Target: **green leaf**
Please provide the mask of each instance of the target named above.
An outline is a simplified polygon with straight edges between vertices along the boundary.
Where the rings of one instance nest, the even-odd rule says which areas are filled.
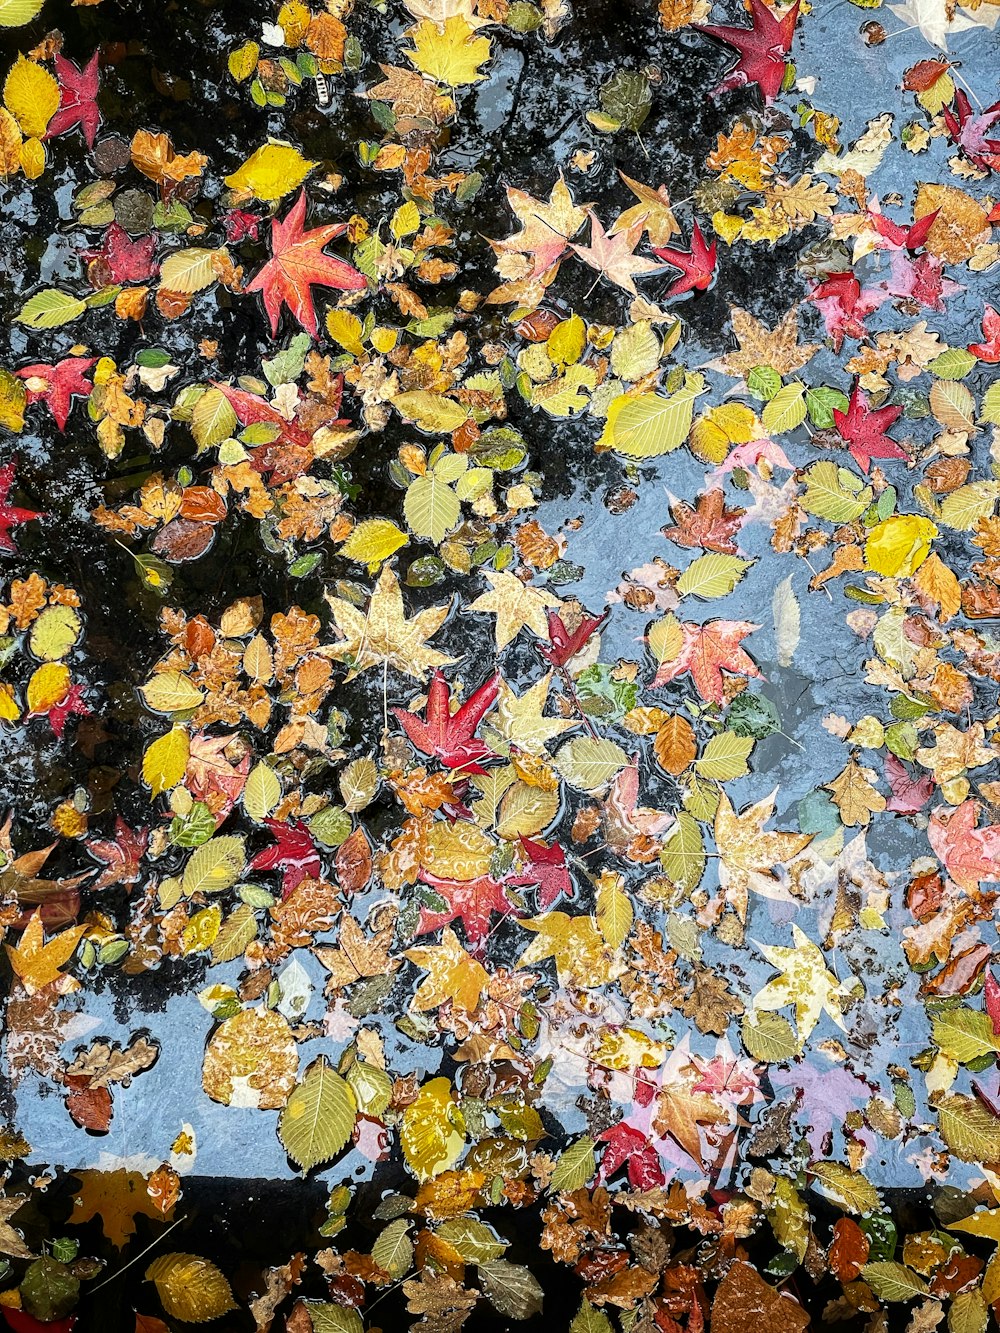
[[[36,17],[41,10],[44,0],[0,0],[0,27],[12,27],[24,25]]]
[[[970,1290],[961,1292],[954,1297],[948,1312],[948,1333],[985,1333],[989,1314],[989,1308],[980,1288],[976,1287]]]
[[[628,756],[622,748],[608,739],[584,736],[575,738],[565,743],[555,755],[554,762],[557,769],[570,785],[589,793],[602,791],[628,763]]]
[[[85,302],[58,289],[50,288],[37,293],[24,304],[14,320],[34,329],[47,329],[57,327],[74,320],[84,313],[87,307]]]
[[[1000,483],[993,481],[981,481],[961,486],[946,496],[941,504],[939,517],[947,526],[961,530],[974,530],[980,519],[992,516],[1000,490]]]
[[[632,71],[618,70],[602,86],[599,93],[599,101],[604,114],[616,122],[622,127],[636,132],[647,118],[652,104],[652,92],[650,82],[644,74]]]
[[[344,1306],[311,1301],[305,1301],[305,1306],[310,1317],[313,1333],[363,1333],[364,1327],[362,1319],[357,1310]]]
[[[500,1313],[517,1320],[523,1320],[541,1312],[543,1303],[543,1290],[528,1268],[501,1259],[478,1266],[478,1275],[488,1299]]]
[[[786,433],[798,427],[805,420],[807,408],[804,393],[804,386],[797,381],[783,387],[765,406],[761,415],[761,422],[769,435]]]
[[[257,923],[253,907],[242,902],[223,923],[211,947],[212,963],[229,962],[242,955],[257,935]]]
[[[744,736],[728,730],[713,737],[708,741],[702,754],[695,762],[694,767],[702,778],[719,781],[728,781],[745,775],[748,771],[747,761],[755,743],[753,736]]]
[[[223,393],[217,388],[211,385],[200,397],[193,407],[191,419],[191,431],[200,452],[216,445],[233,435],[238,426],[238,419],[235,411]]]
[[[864,1279],[880,1299],[890,1302],[899,1302],[908,1301],[927,1293],[927,1285],[923,1278],[900,1263],[889,1261],[881,1261],[864,1265],[860,1271]]]
[[[929,371],[940,379],[953,380],[961,380],[971,371],[976,364],[977,358],[964,348],[949,348],[931,361],[926,367]]]
[[[776,1013],[747,1011],[741,1023],[741,1038],[747,1051],[754,1060],[766,1063],[782,1063],[793,1058],[799,1051],[799,1042],[789,1021],[782,1015]]]
[[[811,466],[804,474],[806,489],[800,502],[805,511],[838,524],[847,523],[860,516],[872,501],[873,490],[848,469],[839,467],[831,461],[824,460]]]
[[[238,880],[246,865],[244,838],[234,835],[221,835],[211,839],[196,850],[186,865],[182,881],[182,891],[187,897],[199,893],[216,893],[228,889]]]
[[[371,1251],[371,1256],[375,1263],[395,1280],[401,1278],[410,1268],[413,1256],[413,1245],[408,1233],[410,1224],[408,1218],[399,1218],[389,1223],[380,1234]]]
[[[618,399],[611,405],[601,443],[630,458],[652,458],[670,452],[685,442],[691,428],[696,393],[689,389],[682,389],[668,398],[655,394],[643,394],[633,398]]]
[[[461,506],[456,493],[434,470],[422,476],[418,476],[407,489],[404,500],[404,515],[409,526],[416,536],[429,538],[437,544],[457,525],[461,517]]]
[[[219,279],[213,262],[218,257],[229,257],[225,249],[216,250],[199,247],[190,247],[171,253],[164,261],[160,269],[160,285],[163,289],[185,294],[193,294],[210,286]]]
[[[1000,1160],[1000,1120],[976,1099],[964,1094],[955,1093],[942,1097],[937,1105],[940,1132],[951,1152],[964,1162],[992,1163]]]
[[[255,822],[262,822],[276,807],[281,799],[282,791],[281,781],[272,768],[264,762],[260,762],[250,771],[242,796],[242,800],[245,811]]]
[[[704,599],[718,598],[731,592],[754,562],[731,555],[716,553],[708,553],[694,560],[682,574],[677,583],[677,591],[683,596],[691,595]]]
[[[337,1156],[350,1139],[356,1119],[356,1103],[352,1090],[345,1080],[332,1069],[324,1057],[320,1057],[309,1067],[303,1080],[292,1092],[279,1120],[278,1131],[280,1140],[289,1156],[296,1164],[306,1171]]]
[[[706,857],[703,836],[698,822],[684,810],[677,813],[677,822],[675,827],[664,841],[660,856],[661,867],[670,880],[680,888],[690,893],[700,881],[706,865]]]
[[[849,407],[849,399],[840,391],[826,385],[806,389],[806,405],[811,423],[818,429],[830,429],[835,425],[834,408],[845,413]]]
[[[980,423],[993,424],[1000,424],[1000,380],[996,380],[988,387],[982,399],[980,411]]]
[[[454,1248],[467,1263],[483,1264],[502,1257],[508,1247],[508,1242],[499,1239],[487,1225],[475,1218],[467,1216],[447,1219],[436,1228],[437,1234]]]
[[[809,1169],[814,1177],[813,1188],[845,1211],[860,1215],[878,1212],[882,1205],[878,1192],[864,1176],[845,1165],[837,1162],[820,1161],[811,1164]]]
[[[593,1176],[596,1170],[595,1145],[594,1140],[588,1136],[583,1136],[562,1153],[552,1174],[550,1188],[553,1192],[572,1191],[582,1188]]]
[[[430,433],[450,433],[468,421],[468,412],[462,405],[442,395],[422,390],[415,390],[397,395],[390,401],[405,419],[413,423],[421,430]]]
[[[570,1326],[569,1333],[613,1333],[613,1326],[605,1313],[592,1305],[584,1299],[578,1312]]]

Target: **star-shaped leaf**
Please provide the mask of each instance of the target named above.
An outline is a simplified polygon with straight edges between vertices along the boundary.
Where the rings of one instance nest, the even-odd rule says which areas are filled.
[[[879,409],[870,408],[867,396],[861,388],[859,383],[855,383],[846,414],[834,407],[833,416],[837,431],[848,446],[850,453],[866,474],[872,459],[907,459],[908,455],[886,432],[904,410],[898,405],[889,405]]]
[[[660,266],[654,260],[638,256],[634,252],[641,238],[643,228],[641,222],[626,231],[606,233],[597,215],[590,211],[591,233],[590,246],[572,245],[574,252],[587,264],[608,280],[633,295],[638,295],[633,278],[641,275],[658,271]]]
[[[743,639],[759,627],[750,622],[717,620],[701,625],[686,623],[679,625],[681,640],[675,656],[662,660],[651,684],[655,687],[661,686],[689,672],[702,699],[719,704],[724,703],[725,693],[723,671],[755,678],[762,676],[756,665],[740,645]]]
[[[746,510],[741,508],[726,509],[724,491],[718,487],[698,495],[694,508],[685,500],[671,497],[669,502],[672,525],[663,527],[661,531],[664,537],[678,545],[687,548],[698,548],[723,554],[736,555],[738,547],[733,538],[742,525]]]
[[[714,835],[720,858],[719,865],[720,886],[742,920],[746,919],[749,890],[770,898],[788,896],[781,888],[773,868],[787,862],[806,848],[814,835],[788,832],[765,832],[763,825],[773,816],[776,791],[737,814],[724,790],[720,795],[714,826]]]
[[[52,365],[39,363],[20,368],[15,374],[25,382],[28,404],[44,400],[61,432],[65,429],[74,396],[89,397],[94,386],[84,375],[98,360],[93,357],[69,356]]]
[[[7,499],[14,482],[17,467],[13,462],[0,469],[0,551],[12,552],[17,548],[9,534],[11,528],[43,516],[40,513],[10,505]]]
[[[620,213],[611,227],[611,234],[629,230],[638,225],[648,234],[651,244],[658,246],[665,246],[673,236],[681,232],[673,214],[666,186],[662,185],[655,189],[631,178],[619,169],[619,175],[635,196],[638,202]]]
[[[548,622],[546,612],[548,608],[560,609],[563,603],[548,593],[523,582],[514,575],[504,572],[483,571],[491,586],[491,591],[483,594],[468,606],[469,610],[496,614],[496,643],[499,650],[506,647],[516,636],[523,627],[527,627],[541,639],[548,640]]]
[[[428,692],[424,718],[404,709],[394,708],[393,712],[416,748],[425,754],[437,756],[448,769],[460,769],[472,773],[484,773],[480,761],[494,757],[493,750],[474,734],[485,714],[493,707],[498,694],[499,678],[495,672],[452,713],[450,706],[451,700],[450,688],[441,670],[435,670]]]
[[[427,906],[422,906],[416,934],[421,935],[430,933],[459,919],[463,922],[468,940],[477,950],[489,934],[491,917],[494,912],[504,916],[514,915],[518,910],[507,896],[504,885],[488,874],[468,881],[440,879],[423,870],[421,880],[436,889],[447,905],[439,911]]]
[[[530,942],[518,961],[518,966],[536,963],[550,957],[554,958],[560,986],[571,982],[584,987],[599,986],[610,980],[613,974],[612,962],[603,937],[590,915],[571,916],[558,911],[519,921],[524,929],[535,932],[535,939]]]
[[[284,220],[273,219],[271,241],[272,257],[246,287],[246,292],[261,291],[271,327],[272,336],[276,336],[282,305],[287,307],[300,325],[315,338],[318,332],[311,291],[313,284],[346,290],[360,290],[368,286],[365,277],[344,260],[324,253],[324,247],[346,230],[347,223],[331,224],[306,231],[303,227],[306,207],[306,197],[304,188]]]
[[[789,309],[773,330],[768,330],[764,324],[749,312],[734,305],[731,309],[732,330],[739,343],[739,351],[727,353],[721,364],[725,373],[735,377],[744,378],[757,367],[770,367],[783,376],[793,373],[808,363],[820,348],[818,343],[799,345],[798,305]]]
[[[681,271],[682,276],[674,281],[665,293],[665,297],[673,297],[692,291],[705,291],[710,286],[715,274],[717,258],[717,242],[706,243],[696,220],[692,227],[691,251],[683,251],[668,247],[653,247],[653,253],[664,262]]]
[[[693,25],[699,30],[723,42],[738,52],[739,60],[710,95],[716,96],[722,92],[754,84],[758,85],[766,103],[772,102],[780,91],[787,68],[786,56],[790,50],[799,11],[799,0],[778,21],[763,0],[749,0],[752,23],[751,28],[719,25]]]
[[[511,187],[506,190],[508,201],[523,229],[510,239],[489,242],[497,254],[518,253],[532,256],[534,260],[530,276],[536,278],[546,273],[565,252],[569,239],[580,230],[587,218],[587,205],[577,206],[564,179],[561,175],[553,186],[547,204],[525,192]]]
[[[457,1008],[470,1012],[476,1008],[490,978],[484,967],[463,948],[455,932],[446,926],[440,944],[416,947],[405,951],[405,957],[427,971],[428,975],[419,985],[413,998],[412,1007],[419,1012],[436,1008],[447,1001]]]
[[[576,720],[544,715],[553,673],[551,671],[518,696],[509,684],[501,678],[498,683],[498,708],[493,723],[507,741],[530,753],[538,755],[544,754],[546,743],[577,725]]]
[[[102,117],[96,102],[100,79],[98,66],[99,52],[95,51],[82,70],[76,64],[59,54],[55,54],[54,63],[59,84],[60,100],[58,108],[49,122],[43,137],[49,139],[67,132],[77,126],[82,129],[88,148],[93,148],[96,133]]]
[[[408,675],[423,680],[428,670],[452,664],[457,660],[427,646],[427,642],[440,628],[449,614],[450,604],[426,609],[407,619],[398,577],[390,566],[384,565],[371,597],[367,615],[345,599],[327,596],[338,629],[344,637],[343,642],[324,647],[321,651],[336,660],[348,662],[348,682],[369,668],[385,663]]]
[[[22,986],[31,995],[56,982],[59,993],[66,993],[79,988],[79,983],[59,970],[70,960],[87,927],[83,926],[68,927],[45,942],[41,908],[32,914],[17,946],[10,944],[5,945],[10,963]]]
[[[794,1004],[799,1041],[806,1042],[824,1011],[844,1031],[843,1006],[848,997],[861,984],[852,976],[843,984],[828,970],[822,950],[806,936],[800,928],[792,924],[794,947],[757,945],[767,961],[782,974],[769,982],[754,996],[753,1007],[755,1011],[772,1011]]]

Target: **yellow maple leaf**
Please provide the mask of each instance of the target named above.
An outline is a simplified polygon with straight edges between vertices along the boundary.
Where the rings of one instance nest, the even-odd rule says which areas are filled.
[[[484,78],[478,67],[491,56],[491,43],[488,38],[475,36],[475,31],[464,16],[456,14],[447,18],[442,27],[426,18],[409,31],[408,35],[414,43],[414,50],[404,52],[412,64],[424,74],[439,83],[454,87],[472,84]]]
[[[503,678],[499,679],[497,712],[494,719],[497,729],[507,741],[534,755],[544,755],[546,742],[579,724],[575,720],[549,716],[544,713],[553,674],[551,670],[519,696]]]
[[[446,1001],[467,1012],[474,1011],[490,978],[485,968],[464,949],[453,930],[445,926],[442,935],[442,942],[438,945],[419,946],[405,951],[405,957],[427,971],[428,975],[420,984],[413,998],[412,1007],[419,1012],[436,1008]]]
[[[886,800],[872,785],[868,777],[869,772],[852,760],[836,778],[824,785],[831,793],[840,813],[841,820],[845,826],[852,827],[859,825],[867,826],[873,813],[878,813],[885,809]]]
[[[451,664],[457,660],[427,646],[427,641],[441,626],[449,614],[450,604],[428,608],[407,620],[400,585],[394,570],[385,564],[372,595],[366,615],[349,601],[328,595],[327,599],[343,641],[320,649],[325,655],[351,665],[346,680],[350,681],[367,669],[384,663],[418,679],[423,679],[429,669]]]
[[[41,912],[39,907],[32,915],[22,934],[19,946],[5,945],[12,968],[28,994],[33,994],[56,982],[59,993],[65,994],[79,988],[79,983],[71,977],[65,975],[59,970],[71,958],[86,927],[78,926],[67,928],[45,943]]]
[[[847,999],[862,988],[859,980],[853,975],[842,983],[828,970],[822,950],[807,937],[801,929],[792,924],[794,946],[757,946],[766,959],[781,975],[766,984],[753,999],[753,1011],[772,1011],[794,1004],[799,1039],[803,1042],[808,1039],[824,1010],[841,1030],[846,1030],[843,1015],[843,1006]]]
[[[788,861],[807,847],[814,835],[779,831],[765,832],[763,825],[773,816],[776,791],[737,814],[725,792],[721,792],[715,819],[714,836],[719,854],[719,878],[722,889],[742,921],[746,920],[750,889],[767,898],[788,898],[774,871],[775,867]]]
[[[504,648],[515,638],[522,627],[528,627],[540,638],[548,640],[547,609],[560,609],[563,602],[544,591],[523,583],[514,575],[504,572],[483,571],[491,586],[491,591],[482,595],[469,605],[468,610],[496,613],[496,642],[498,648]]]
[[[604,939],[590,915],[571,916],[561,912],[550,912],[546,915],[518,921],[522,927],[537,934],[518,959],[518,966],[539,962],[549,957],[554,958],[560,984],[572,983],[584,987],[597,987],[611,980],[614,969]]]

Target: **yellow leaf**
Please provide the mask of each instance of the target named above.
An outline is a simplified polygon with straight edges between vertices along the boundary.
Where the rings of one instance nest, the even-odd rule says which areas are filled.
[[[21,145],[19,154],[20,164],[27,179],[37,179],[44,171],[46,156],[44,146],[37,136],[26,139]]]
[[[242,82],[249,78],[256,68],[259,55],[259,47],[256,42],[247,41],[240,47],[231,52],[228,58],[228,67],[230,74],[236,82]]]
[[[364,349],[362,341],[363,325],[357,316],[348,311],[335,308],[329,311],[326,317],[326,326],[330,337],[352,355],[359,357],[363,355]]]
[[[408,33],[414,44],[414,50],[404,52],[411,63],[420,71],[440,83],[454,87],[471,84],[485,77],[477,68],[491,55],[491,43],[487,37],[475,37],[475,30],[462,15],[451,15],[441,29],[430,19],[425,19]]]
[[[182,672],[175,670],[156,673],[140,690],[147,705],[153,712],[168,713],[186,711],[195,708],[202,702],[203,694]]]
[[[270,143],[260,147],[233,173],[225,178],[225,183],[233,189],[245,190],[262,200],[269,201],[278,200],[299,187],[317,163],[304,158],[298,150],[292,146],[278,143]]]
[[[44,134],[49,122],[59,106],[60,97],[58,82],[43,66],[20,55],[6,77],[3,93],[4,102],[26,136],[39,137]]]
[[[865,545],[865,558],[869,568],[887,577],[908,576],[913,574],[929,554],[932,541],[939,534],[936,525],[928,519],[917,515],[894,515],[878,524],[871,530]]]
[[[459,1107],[453,1097],[449,1080],[443,1076],[431,1080],[421,1088],[415,1100],[404,1111],[400,1139],[401,1145],[407,1164],[422,1183],[440,1174],[456,1162],[464,1146],[464,1124]]]
[[[42,8],[43,0],[0,0],[0,27],[12,27],[24,25],[36,17]]]
[[[170,1253],[157,1258],[146,1270],[145,1278],[154,1283],[164,1311],[171,1317],[190,1323],[209,1322],[238,1307],[233,1300],[230,1285],[219,1269],[209,1261],[198,1256],[180,1253]]]
[[[470,1012],[474,1011],[490,978],[484,967],[467,953],[452,930],[447,927],[443,931],[441,944],[416,947],[405,951],[405,957],[427,971],[428,975],[420,984],[413,998],[412,1007],[419,1012],[436,1008],[447,1001],[457,1008]]]
[[[552,331],[547,340],[546,349],[551,360],[556,364],[569,365],[578,361],[583,353],[586,343],[586,327],[583,320],[577,315],[573,315],[569,319],[561,321]]]
[[[19,434],[23,429],[27,393],[23,381],[5,369],[0,368],[0,427]]]
[[[350,559],[375,567],[408,542],[408,537],[392,521],[381,519],[372,519],[361,522],[354,528],[341,548],[339,553]]]
[[[189,920],[182,933],[182,956],[210,948],[218,935],[222,921],[222,910],[217,904],[198,912]]]
[[[150,744],[143,755],[143,779],[151,789],[153,797],[172,788],[183,779],[189,756],[189,740],[187,732],[182,727],[175,727]]]
[[[73,607],[62,605],[55,605],[44,608],[32,627],[29,642],[29,647],[34,656],[44,661],[57,661],[67,656],[79,637],[82,627],[80,616]]]
[[[634,916],[631,900],[625,891],[623,877],[613,872],[604,872],[597,883],[596,896],[596,916],[599,929],[609,947],[615,949],[619,948],[631,932]]]
[[[0,683],[0,721],[17,721],[20,717],[20,708],[17,702],[12,686],[6,683]]]
[[[961,590],[959,582],[955,574],[940,558],[936,553],[932,553],[921,566],[914,579],[914,585],[927,597],[940,607],[940,619],[945,622],[958,612],[961,606]]]
[[[9,944],[5,946],[11,966],[29,996],[58,981],[62,993],[78,989],[79,983],[72,978],[63,975],[60,970],[71,958],[86,927],[82,926],[71,927],[57,934],[46,943],[40,907],[32,915],[17,946]]]
[[[27,700],[29,712],[39,714],[47,713],[53,706],[64,698],[70,687],[70,672],[64,663],[46,663],[35,671],[28,682],[27,691]]]

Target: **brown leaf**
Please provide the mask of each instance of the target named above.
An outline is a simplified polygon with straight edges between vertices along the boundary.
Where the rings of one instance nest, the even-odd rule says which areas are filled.
[[[744,1333],[751,1328],[757,1333],[802,1333],[810,1324],[809,1314],[790,1296],[782,1295],[761,1278],[754,1267],[748,1263],[737,1261],[731,1267],[717,1289],[711,1312],[711,1333]]]

